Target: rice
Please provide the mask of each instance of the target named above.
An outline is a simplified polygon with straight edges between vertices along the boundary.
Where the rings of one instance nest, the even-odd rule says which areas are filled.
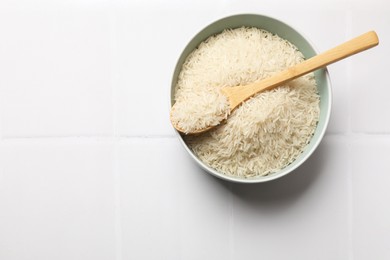
[[[228,101],[226,97],[218,92],[216,92],[214,87],[206,87],[201,91],[192,91],[189,87],[189,92],[184,94],[182,92],[180,99],[175,104],[171,111],[171,120],[174,125],[184,133],[192,133],[206,128],[211,126],[215,126],[225,119],[226,119],[230,112]],[[196,101],[196,107],[194,104]]]
[[[265,78],[303,61],[304,57],[293,44],[267,31],[256,28],[243,27],[225,31],[209,38],[198,46],[187,58],[179,75],[175,95],[175,109],[177,113],[172,116],[180,121],[181,127],[187,131],[218,123],[222,118],[228,118],[225,123],[208,132],[195,136],[188,135],[183,137],[186,143],[203,162],[218,171],[227,175],[245,177],[264,176],[280,170],[295,160],[309,142],[316,128],[319,117],[319,98],[313,73],[306,75],[274,89],[257,94],[233,111],[231,115],[227,117],[227,102],[219,91],[221,88],[247,84]]]

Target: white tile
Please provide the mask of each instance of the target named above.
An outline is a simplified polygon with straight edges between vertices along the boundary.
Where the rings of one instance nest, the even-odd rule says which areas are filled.
[[[123,237],[123,259],[228,259],[229,249],[230,193],[228,188],[219,180],[203,172],[192,160],[176,138],[158,139],[146,139],[129,140],[121,144],[118,150],[118,169],[120,173],[121,191],[121,222]]]
[[[384,137],[368,137],[364,136],[356,139],[352,146],[352,156],[351,169],[353,184],[353,239],[354,259],[358,260],[369,259],[390,259],[389,243],[390,239],[390,213],[389,202],[390,192],[389,188],[390,178],[390,164],[388,163],[390,151],[390,140],[388,136]]]
[[[41,0],[39,1],[21,0],[16,1],[12,0],[2,0],[0,4],[2,11],[21,12],[34,12],[38,11],[51,12],[55,13],[64,9],[70,9],[68,8],[77,9],[85,9],[83,8],[92,9],[98,7],[108,7],[110,0],[70,0],[66,1],[56,0]]]
[[[389,9],[390,5],[389,1],[385,0],[373,0],[369,1],[361,0],[347,0],[348,2],[348,9],[357,10],[376,10]],[[367,17],[363,18],[361,19],[367,19],[365,18]]]
[[[341,137],[327,137],[318,149],[306,163],[290,175],[276,181],[259,185],[234,185],[233,190],[234,195],[233,214],[234,259],[293,259],[348,259],[348,153],[347,142]]]
[[[94,134],[103,135],[112,133],[112,92],[110,84],[110,23],[107,8],[92,5],[84,6],[83,3],[70,5],[53,2],[47,5],[41,4],[14,5],[3,8],[0,5],[0,30],[3,39],[0,43],[0,69],[2,73],[0,80],[0,97],[1,117],[4,136],[41,136]]]
[[[82,144],[63,142],[59,144],[33,142],[29,144],[13,143],[1,144],[0,151],[0,259],[14,260],[37,259],[115,259],[114,210],[113,156],[112,147],[108,144]]]
[[[388,32],[388,26],[390,22],[389,12],[390,6],[388,5],[381,10],[353,10],[350,15],[351,23],[351,34],[358,35],[370,30],[376,30],[380,41],[379,46],[351,58],[350,90],[352,130],[356,132],[381,133],[390,133],[390,120],[383,118],[390,109],[390,104],[387,99],[390,94],[390,89],[387,82],[388,69],[390,66],[390,60],[386,57],[390,57],[390,45],[386,43],[390,41],[390,35]]]
[[[345,9],[347,5],[347,0],[326,0],[328,1],[320,0],[315,2],[315,4],[310,0],[299,0],[295,1],[283,0],[276,1],[270,0],[265,0],[260,2],[256,0],[226,0],[224,2],[226,7],[232,12],[236,12],[247,13],[245,12],[258,13],[268,15],[276,14],[280,12],[287,13],[296,14],[304,10],[309,16],[311,11],[324,10],[322,11],[338,10]]]

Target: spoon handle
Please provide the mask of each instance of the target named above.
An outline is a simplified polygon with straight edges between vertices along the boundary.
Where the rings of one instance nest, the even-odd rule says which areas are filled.
[[[304,61],[271,77],[258,82],[243,86],[224,88],[222,91],[229,99],[231,109],[233,109],[246,100],[258,92],[270,89],[301,76],[328,65],[378,45],[379,41],[377,35],[374,31],[370,31],[329,50]]]

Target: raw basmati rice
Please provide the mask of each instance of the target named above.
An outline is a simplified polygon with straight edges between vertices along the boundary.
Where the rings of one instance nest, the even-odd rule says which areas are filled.
[[[228,175],[246,177],[263,176],[278,171],[293,161],[303,150],[308,143],[315,130],[319,117],[319,98],[313,73],[308,74],[272,90],[258,94],[233,111],[224,124],[206,133],[195,136],[184,136],[186,143],[203,162],[218,171]],[[179,75],[175,95],[175,110],[180,111],[181,122],[183,129],[201,128],[206,124],[212,124],[220,119],[217,114],[225,118],[227,114],[223,112],[226,104],[219,91],[222,87],[244,85],[273,75],[304,60],[303,56],[294,45],[278,36],[257,28],[242,27],[225,31],[209,38],[198,46],[187,58]]]

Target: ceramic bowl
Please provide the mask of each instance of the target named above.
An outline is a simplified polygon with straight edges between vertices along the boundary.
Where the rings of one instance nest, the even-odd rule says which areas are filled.
[[[308,39],[290,25],[277,19],[268,16],[257,14],[239,14],[220,19],[208,25],[194,36],[189,42],[182,52],[179,58],[174,71],[171,86],[171,106],[174,102],[175,86],[183,64],[188,55],[202,42],[211,36],[220,33],[224,30],[230,28],[237,28],[245,26],[250,27],[255,27],[266,30],[279,36],[289,41],[298,47],[299,50],[304,54],[305,58],[309,58],[317,54],[316,50]],[[318,124],[314,134],[310,142],[305,148],[303,152],[297,157],[295,161],[279,171],[265,176],[246,178],[234,177],[226,175],[208,166],[197,157],[186,144],[181,134],[177,132],[177,135],[186,150],[197,163],[202,168],[207,172],[221,179],[234,182],[245,183],[254,183],[265,182],[277,179],[292,172],[305,162],[309,158],[319,145],[326,131],[330,117],[331,105],[331,84],[327,69],[320,69],[315,72],[315,77],[320,97],[320,116]]]

